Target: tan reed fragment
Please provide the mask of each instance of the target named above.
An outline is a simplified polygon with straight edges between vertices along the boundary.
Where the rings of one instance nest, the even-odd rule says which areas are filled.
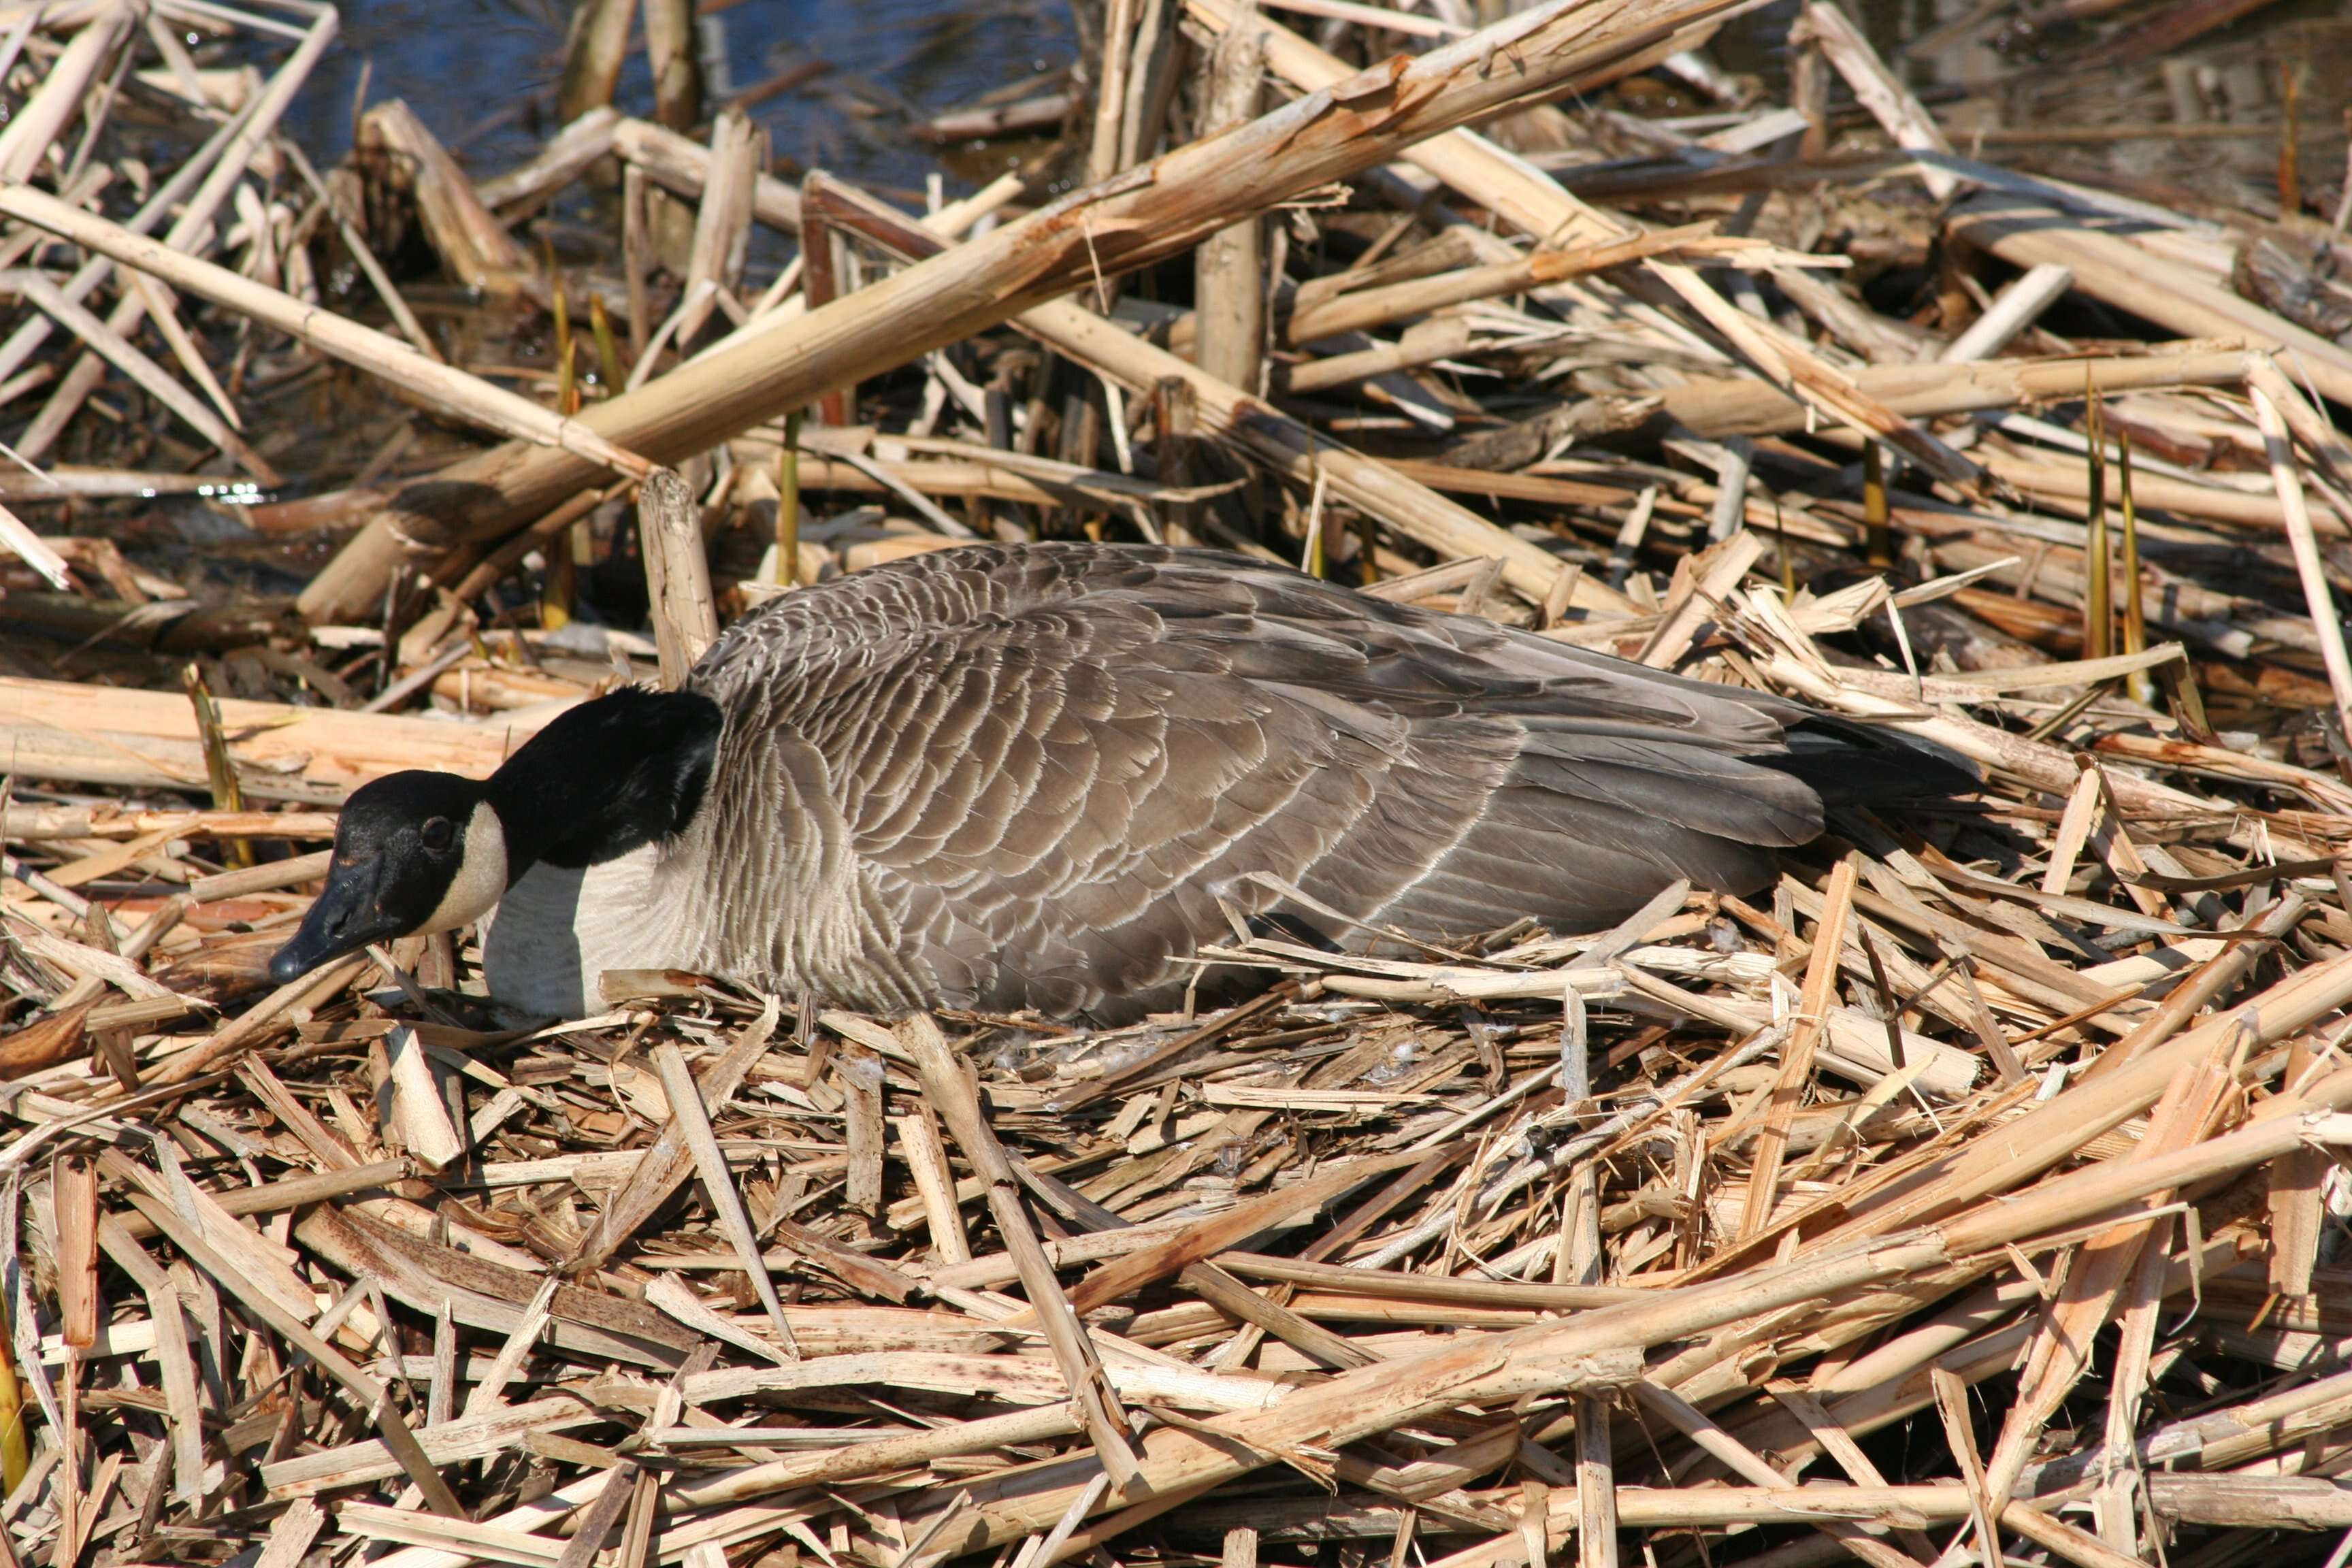
[[[2275,485],[2288,538],[2333,694],[2339,733],[2352,738],[2352,653],[2347,653],[2342,626],[2325,573],[2302,479],[2295,468],[2288,431],[2279,405],[2259,380],[2250,380],[2248,392]]]
[[[582,426],[448,365],[437,363],[399,341],[201,259],[176,251],[27,187],[0,189],[0,210],[161,279],[174,287],[253,318],[430,401],[449,412],[532,442],[564,448],[602,468],[642,478],[651,466]]]
[[[959,1064],[929,1017],[916,1013],[894,1032],[916,1063],[930,1106],[947,1124],[984,1184],[990,1208],[1016,1261],[1034,1311],[1065,1377],[1103,1469],[1117,1491],[1125,1492],[1140,1472],[1125,1415],[1091,1343],[1040,1248],[1022,1203],[1015,1176]]]
[[[1800,1098],[1811,1081],[1815,1047],[1835,998],[1834,990],[1857,879],[1857,863],[1851,858],[1841,861],[1832,876],[1803,984],[1798,1018],[1784,1047],[1763,1126],[1757,1136],[1738,1233],[1743,1241],[1759,1236],[1769,1224],[1774,1205],[1782,1155]]]

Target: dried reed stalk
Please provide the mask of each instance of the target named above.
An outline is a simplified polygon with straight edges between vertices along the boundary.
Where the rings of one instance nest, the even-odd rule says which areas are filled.
[[[1463,41],[1317,92],[1234,132],[1174,151],[1134,174],[1123,174],[799,319],[754,328],[640,391],[585,409],[578,424],[654,461],[680,458],[744,428],[808,404],[823,390],[906,361],[1078,287],[1183,252],[1232,222],[1642,48],[1719,8],[1722,0],[1619,0],[1602,15],[1557,0]],[[546,510],[588,480],[588,470],[572,456],[506,447],[443,474],[446,489],[485,496],[457,518],[403,511],[376,520],[305,592],[303,612],[314,621],[341,620],[374,600],[394,563],[418,552],[503,533],[522,518]],[[1483,68],[1499,48],[1515,61],[1509,74]]]

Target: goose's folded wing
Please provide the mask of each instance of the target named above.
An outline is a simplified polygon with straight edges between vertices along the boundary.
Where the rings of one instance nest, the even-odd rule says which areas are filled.
[[[951,1001],[1100,1016],[1181,985],[1196,946],[1231,934],[1229,916],[1281,918],[1351,946],[1387,925],[1426,936],[1471,935],[1531,914],[1554,924],[1601,923],[1630,911],[1677,875],[1717,887],[1750,888],[1769,873],[1763,845],[1787,844],[1819,828],[1811,792],[1727,751],[1773,743],[1779,729],[1713,694],[1661,687],[1646,704],[1591,699],[1613,716],[1580,721],[1558,700],[1538,717],[1484,710],[1447,661],[1477,658],[1446,643],[1373,637],[1248,614],[1263,637],[1225,620],[1216,590],[1147,596],[1103,591],[935,635],[917,651],[796,700],[794,724],[824,767],[877,942],[929,969]],[[1736,710],[1728,724],[1708,722],[1708,703]]]

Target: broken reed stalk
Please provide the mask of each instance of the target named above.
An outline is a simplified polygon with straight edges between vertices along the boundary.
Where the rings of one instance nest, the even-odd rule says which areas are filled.
[[[1910,150],[1948,155],[1953,150],[1941,127],[1881,58],[1850,16],[1840,8],[1822,0],[1808,0],[1791,38],[1816,48],[1846,81],[1859,100],[1898,145]],[[1919,176],[1937,201],[1949,200],[1959,182],[1953,174],[1929,161]]]
[[[403,334],[418,352],[439,363],[446,360],[381,265],[373,252],[302,150],[291,138],[279,137],[274,144],[289,157],[326,212],[347,252],[369,280],[371,288],[384,305]],[[601,325],[603,319],[602,299],[592,295],[592,303]],[[607,384],[614,384],[617,378],[608,375]]]
[[[760,1254],[757,1234],[712,1129],[700,1090],[675,1044],[665,1041],[655,1050],[660,1079],[673,1112],[677,1130],[691,1153],[707,1197],[744,1266],[747,1278],[777,1331],[778,1340],[791,1353],[798,1353],[793,1332],[768,1269]]]
[[[1979,1142],[1944,1155],[1901,1191],[1876,1195],[1821,1238],[1825,1241],[1895,1231],[2023,1184],[2100,1134],[2150,1108],[2181,1068],[2202,1059],[2218,1037],[2250,1026],[2259,1046],[2284,1038],[2352,1000],[2352,957],[2313,966],[2286,978],[2258,996],[2182,1034],[2140,1041],[2112,1068],[2061,1092]],[[2173,1014],[2170,1026],[2178,1029],[2189,1014]]]
[[[191,252],[247,176],[247,169],[336,36],[340,17],[331,8],[315,16],[298,46],[219,138],[217,157],[179,208],[161,245],[176,252]],[[40,413],[15,445],[21,457],[29,461],[47,452],[103,376],[103,365],[94,354],[84,353],[62,377]],[[145,317],[145,295],[128,289],[106,319],[107,328],[127,338]],[[93,289],[109,275],[103,263],[95,262],[79,271],[66,290]],[[139,214],[151,226],[172,210],[164,192],[160,191]],[[24,332],[11,339],[10,350],[29,353]]]
[[[732,107],[722,110],[712,131],[709,177],[698,209],[684,277],[685,300],[676,339],[682,347],[696,339],[716,308],[719,292],[735,293],[740,289],[752,216],[751,205],[756,178],[766,163],[764,135],[745,111]]]
[[[1142,1473],[1126,1415],[1089,1339],[1040,1247],[1024,1205],[1019,1182],[982,1109],[962,1065],[953,1057],[934,1023],[925,1015],[916,1013],[897,1028],[898,1038],[914,1058],[929,1107],[947,1123],[983,1184],[990,1209],[1014,1258],[1034,1313],[1075,1402],[1101,1468],[1116,1491],[1125,1495]]]
[[[1913,422],[1874,399],[1853,378],[1814,354],[1800,338],[1759,317],[1749,315],[1713,290],[1691,267],[1653,260],[1649,269],[1738,350],[1741,358],[1810,409],[1849,426],[1865,440],[1882,440],[1898,448],[1925,470],[1968,494],[1979,489],[1982,477],[1977,465]]]
[[[1192,1500],[1208,1487],[1271,1462],[1302,1443],[1333,1449],[1462,1402],[1621,1388],[1637,1374],[1641,1349],[1803,1300],[1831,1297],[1944,1257],[1942,1247],[1930,1241],[1810,1259],[1761,1271],[1737,1281],[1657,1291],[1654,1300],[1596,1310],[1560,1326],[1548,1324],[1508,1333],[1492,1345],[1453,1347],[1346,1373],[1288,1396],[1265,1413],[1217,1416],[1199,1433],[1167,1427],[1147,1437],[1141,1473],[1153,1496],[1073,1535],[1062,1560],[1088,1552],[1109,1537]],[[962,1551],[983,1550],[1056,1521],[1083,1488],[1044,1478],[1040,1489],[986,1505],[959,1543]]]
[[[1567,570],[1555,556],[1412,479],[1393,466],[1367,458],[1276,408],[1072,302],[1056,300],[1023,312],[1013,323],[1065,355],[1143,395],[1173,380],[1190,384],[1198,429],[1230,438],[1267,467],[1380,520],[1447,558],[1498,559],[1506,583],[1532,602],[1541,603]],[[943,241],[899,213],[837,180],[822,183],[844,221],[855,215],[861,237],[901,257],[914,258],[948,253]],[[1620,615],[1633,607],[1622,595],[1579,577],[1572,585],[1573,603]]]
[[[1266,296],[1263,263],[1264,219],[1254,216],[1220,230],[1201,244],[1195,253],[1196,361],[1203,374],[1250,395],[1263,390]],[[1259,28],[1245,25],[1231,29],[1219,38],[1204,62],[1202,133],[1214,136],[1246,123],[1259,113],[1265,37]]]
[[[1286,339],[1297,346],[1471,302],[1518,293],[1675,252],[1698,256],[1735,254],[1753,247],[1751,242],[1712,236],[1712,225],[1691,226],[1570,249],[1538,250],[1521,259],[1347,292],[1295,312],[1284,327]]]
[[[79,340],[84,345],[155,398],[216,448],[231,457],[260,483],[273,487],[282,483],[282,476],[248,447],[226,419],[199,400],[157,363],[102,320],[72,301],[43,275],[24,268],[0,272],[0,291],[26,299]]]
[[[591,0],[573,11],[566,41],[557,98],[559,114],[567,124],[591,110],[612,104],[627,52],[631,22],[635,7],[625,0]]]
[[[1969,363],[1995,358],[2074,285],[2073,269],[2061,265],[2042,264],[2031,268],[2004,286],[1983,314],[1937,356],[1941,363]]]
[[[527,297],[547,303],[546,280],[534,268],[526,251],[485,206],[452,155],[404,101],[394,100],[371,106],[361,117],[356,135],[361,147],[390,164],[390,177],[405,185],[413,197],[419,223],[446,266],[466,288],[502,299]]]
[[[1549,176],[1474,131],[1463,127],[1405,143],[1403,158],[1469,197],[1490,206],[1503,221],[1536,241],[1556,245],[1580,245],[1628,237],[1633,230],[1622,221],[1577,200]],[[1251,24],[1263,30],[1267,70],[1310,95],[1335,89],[1357,78],[1354,68],[1292,30],[1257,14]],[[1243,0],[1185,0],[1188,16],[1219,36],[1237,24]],[[1636,52],[1621,58],[1621,64],[1646,57]],[[1484,49],[1478,34],[1463,42]],[[1704,20],[1693,16],[1686,25],[1705,26]]]
[[[418,1443],[414,1431],[394,1401],[390,1388],[350,1362],[263,1290],[247,1282],[244,1274],[221,1258],[167,1205],[158,1203],[142,1191],[131,1194],[131,1203],[219,1288],[232,1295],[353,1397],[375,1426],[381,1438],[435,1511],[461,1520],[466,1512]]]
[[[2095,394],[2085,395],[2086,468],[2088,506],[2084,545],[2087,587],[2084,602],[2084,658],[2099,659],[2110,654],[2113,616],[2110,594],[2111,553],[2106,525],[2104,402]]]
[[[1111,177],[1122,166],[1120,155],[1128,98],[1134,87],[1129,67],[1138,18],[1138,0],[1109,0],[1103,20],[1103,42],[1097,53],[1095,115],[1085,174],[1089,184],[1098,184]]]
[[[245,810],[241,784],[222,726],[219,707],[199,667],[192,662],[184,668],[183,681],[194,716],[215,810],[234,813]],[[247,868],[253,865],[251,843],[239,838],[226,847],[231,865]]]
[[[639,488],[639,533],[652,599],[650,614],[656,632],[664,687],[675,689],[682,686],[689,671],[720,634],[698,504],[681,477],[669,469],[657,469]]]
[[[595,1224],[581,1237],[565,1261],[570,1268],[583,1271],[600,1268],[669,1198],[695,1168],[696,1154],[684,1127],[674,1119],[633,1164],[626,1182],[601,1211]],[[726,1107],[772,1036],[781,1012],[778,1004],[771,997],[758,1020],[741,1032],[727,1052],[698,1079],[698,1090],[709,1114]]]
[[[1786,1047],[1753,1151],[1748,1183],[1738,1232],[1740,1242],[1750,1241],[1768,1228],[1773,1210],[1784,1149],[1800,1099],[1813,1072],[1813,1053],[1826,1021],[1843,954],[1857,880],[1857,862],[1852,856],[1839,862],[1826,891],[1801,993],[1799,1016]]]
[[[2262,307],[2188,266],[2174,262],[2029,197],[2003,193],[1982,193],[1962,201],[1948,222],[1950,234],[2017,267],[2065,266],[2075,274],[2075,289],[2189,339],[2226,338],[2268,355],[2292,352],[2324,397],[2352,404],[2352,352]]]
[[[2049,363],[2000,361],[1963,367],[1916,364],[1862,367],[1852,375],[1857,388],[1896,413],[1916,420],[2081,396],[2086,376],[2100,394],[2178,385],[2238,385],[2247,378],[2249,355],[2238,351],[2190,351],[2177,354]],[[1633,427],[1654,415],[1670,417],[1701,437],[1762,436],[1804,431],[1811,417],[1804,404],[1780,387],[1750,378],[1698,377],[1643,399],[1628,396],[1593,400],[1599,406],[1580,412],[1595,434]]]
[[[2347,656],[2342,624],[2335,608],[2287,426],[2279,406],[2261,380],[2250,378],[2248,392],[2285,521],[2288,538],[2334,699],[2338,733],[2352,741],[2352,656]]]
[[[597,478],[596,468],[641,478],[650,465],[598,435],[582,419],[565,418],[520,395],[491,385],[461,370],[434,361],[396,339],[299,300],[217,265],[172,249],[28,187],[0,188],[0,211],[264,323],[419,395],[456,416],[564,450],[583,461],[583,482]]]
[[[1721,9],[1727,0],[1616,0],[1598,10],[1577,0],[1554,0],[1453,45],[1389,64],[1302,99],[1226,134],[1194,142],[791,321],[759,322],[641,390],[591,406],[575,424],[654,461],[677,460],[835,387],[912,359],[1089,282],[1186,253],[1209,235],[1297,194],[1377,163],[1414,144],[1638,51]],[[396,507],[375,519],[305,590],[301,609],[314,622],[347,619],[374,603],[396,563],[469,540],[496,536],[551,507],[593,477],[572,451],[509,446],[445,469],[432,489],[479,498],[450,516]],[[21,195],[9,192],[0,209],[25,215]],[[1514,63],[1507,73],[1487,68],[1498,53]],[[70,219],[44,206],[49,226]]]
[[[0,181],[17,184],[27,180],[76,115],[133,19],[127,12],[109,7],[89,17],[52,61],[47,73],[0,136]]]

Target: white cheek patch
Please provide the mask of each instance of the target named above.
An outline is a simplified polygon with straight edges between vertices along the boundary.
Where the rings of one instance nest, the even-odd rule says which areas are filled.
[[[478,802],[467,822],[457,873],[438,906],[413,935],[451,931],[486,915],[506,893],[508,860],[502,828],[490,805]]]

